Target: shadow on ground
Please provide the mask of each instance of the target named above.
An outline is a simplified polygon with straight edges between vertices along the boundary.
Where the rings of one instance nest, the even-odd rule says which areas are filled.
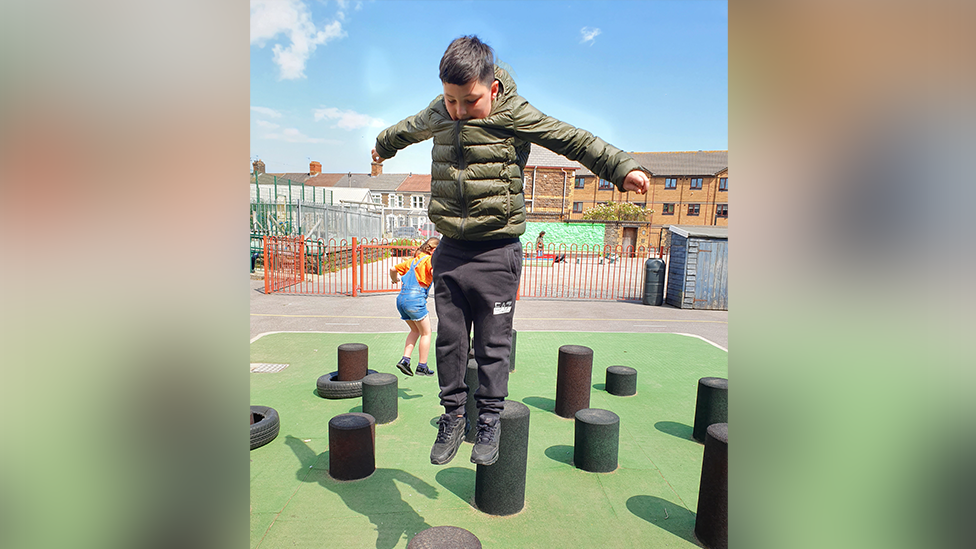
[[[696,514],[687,509],[662,498],[646,495],[637,495],[628,499],[626,505],[629,511],[636,516],[643,519],[672,534],[700,546],[694,534]]]
[[[574,447],[567,445],[555,445],[545,449],[545,455],[555,461],[573,466],[574,454]]]
[[[330,476],[327,469],[310,468],[317,463],[320,467],[328,464],[328,451],[316,454],[302,440],[287,434],[285,443],[295,454],[300,466],[296,473],[297,479],[307,483],[315,482],[339,496],[348,509],[366,516],[375,527],[377,532],[376,549],[393,549],[404,538],[409,540],[419,532],[432,527],[402,497],[397,482],[409,485],[422,495],[431,499],[437,499],[439,493],[435,487],[404,471],[393,469],[377,469],[369,477],[353,481],[337,481]]]
[[[458,467],[451,467],[439,471],[435,477],[436,481],[442,486],[454,494],[463,501],[474,507],[476,478],[476,473],[474,470]]]
[[[543,397],[530,396],[523,398],[523,402],[528,405],[532,406],[541,410],[553,412],[555,407],[555,400]]]
[[[680,423],[668,421],[662,421],[655,423],[654,427],[661,432],[680,438],[689,440],[693,440],[693,427]]]

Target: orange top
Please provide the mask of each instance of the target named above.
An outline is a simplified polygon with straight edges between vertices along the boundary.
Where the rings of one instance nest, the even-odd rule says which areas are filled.
[[[429,287],[432,282],[432,276],[431,255],[427,254],[422,254],[414,270],[419,284],[424,287]],[[412,257],[394,266],[396,270],[401,276],[405,274],[409,268],[411,263],[417,258]]]

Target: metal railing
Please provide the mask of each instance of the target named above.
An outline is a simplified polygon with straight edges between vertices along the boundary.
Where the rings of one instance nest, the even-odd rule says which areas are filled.
[[[549,245],[542,254],[527,250],[524,260],[519,292],[521,298],[616,300],[641,300],[643,293],[645,261],[652,256],[653,249],[616,246],[581,246]]]
[[[350,295],[397,292],[400,288],[392,284],[389,275],[390,268],[412,256],[422,241],[392,243],[373,239],[365,242],[353,237],[350,241],[318,240],[295,237],[266,236],[264,242],[264,264],[270,266],[265,272],[265,293],[274,292],[313,295]],[[655,249],[614,246],[550,246],[542,254],[530,249],[524,256],[518,298],[607,300],[640,301],[643,296],[645,260],[655,256]]]

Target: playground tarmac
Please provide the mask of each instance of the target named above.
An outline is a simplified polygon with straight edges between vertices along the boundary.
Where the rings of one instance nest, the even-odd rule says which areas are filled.
[[[594,300],[552,300],[523,298],[516,302],[514,325],[516,331],[652,333],[676,333],[693,335],[704,339],[723,349],[728,350],[728,311],[679,309],[668,305],[650,306],[637,302]],[[310,296],[263,293],[263,281],[251,279],[250,308],[250,336],[252,341],[261,334],[284,331],[307,332],[406,332],[406,327],[395,309],[396,293],[373,294],[356,297]],[[436,310],[431,297],[428,307],[432,317],[432,329],[436,331]]]
[[[507,399],[525,405],[530,413],[524,507],[514,514],[499,517],[479,511],[476,501],[477,467],[469,461],[471,443],[463,443],[454,461],[441,467],[430,465],[428,456],[439,413],[436,378],[400,375],[392,365],[402,350],[406,328],[394,309],[395,294],[348,297],[265,295],[261,281],[251,280],[251,365],[282,367],[271,372],[251,369],[250,404],[273,407],[280,415],[280,432],[273,441],[250,452],[250,544],[251,548],[324,547],[393,549],[406,547],[414,535],[433,526],[457,526],[472,532],[487,549],[702,547],[695,535],[703,446],[692,438],[698,378],[728,377],[727,311],[697,311],[627,302],[520,300],[516,306],[517,356]],[[315,392],[317,378],[337,369],[337,346],[344,343],[364,343],[368,346],[369,368],[398,375],[398,417],[390,423],[375,426],[375,472],[361,480],[339,481],[330,477],[329,419],[340,414],[362,411],[362,398],[324,399]],[[561,345],[583,345],[594,350],[589,407],[613,411],[620,420],[618,469],[608,473],[585,472],[574,465],[574,421],[554,413],[557,351]],[[610,365],[626,365],[638,369],[637,394],[624,398],[606,392],[605,369]]]

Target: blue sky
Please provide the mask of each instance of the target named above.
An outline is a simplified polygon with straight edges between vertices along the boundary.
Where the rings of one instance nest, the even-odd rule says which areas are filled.
[[[310,160],[320,161],[324,172],[368,173],[374,138],[384,128],[420,111],[442,91],[438,75],[438,63],[449,42],[458,36],[475,34],[495,49],[497,59],[511,67],[519,93],[543,113],[588,130],[627,152],[728,149],[728,13],[726,1],[585,1],[525,0],[521,1],[251,0],[250,61],[251,72],[250,103],[251,158],[264,160],[268,172],[307,172]],[[429,173],[431,141],[412,145],[384,163],[384,173]]]

